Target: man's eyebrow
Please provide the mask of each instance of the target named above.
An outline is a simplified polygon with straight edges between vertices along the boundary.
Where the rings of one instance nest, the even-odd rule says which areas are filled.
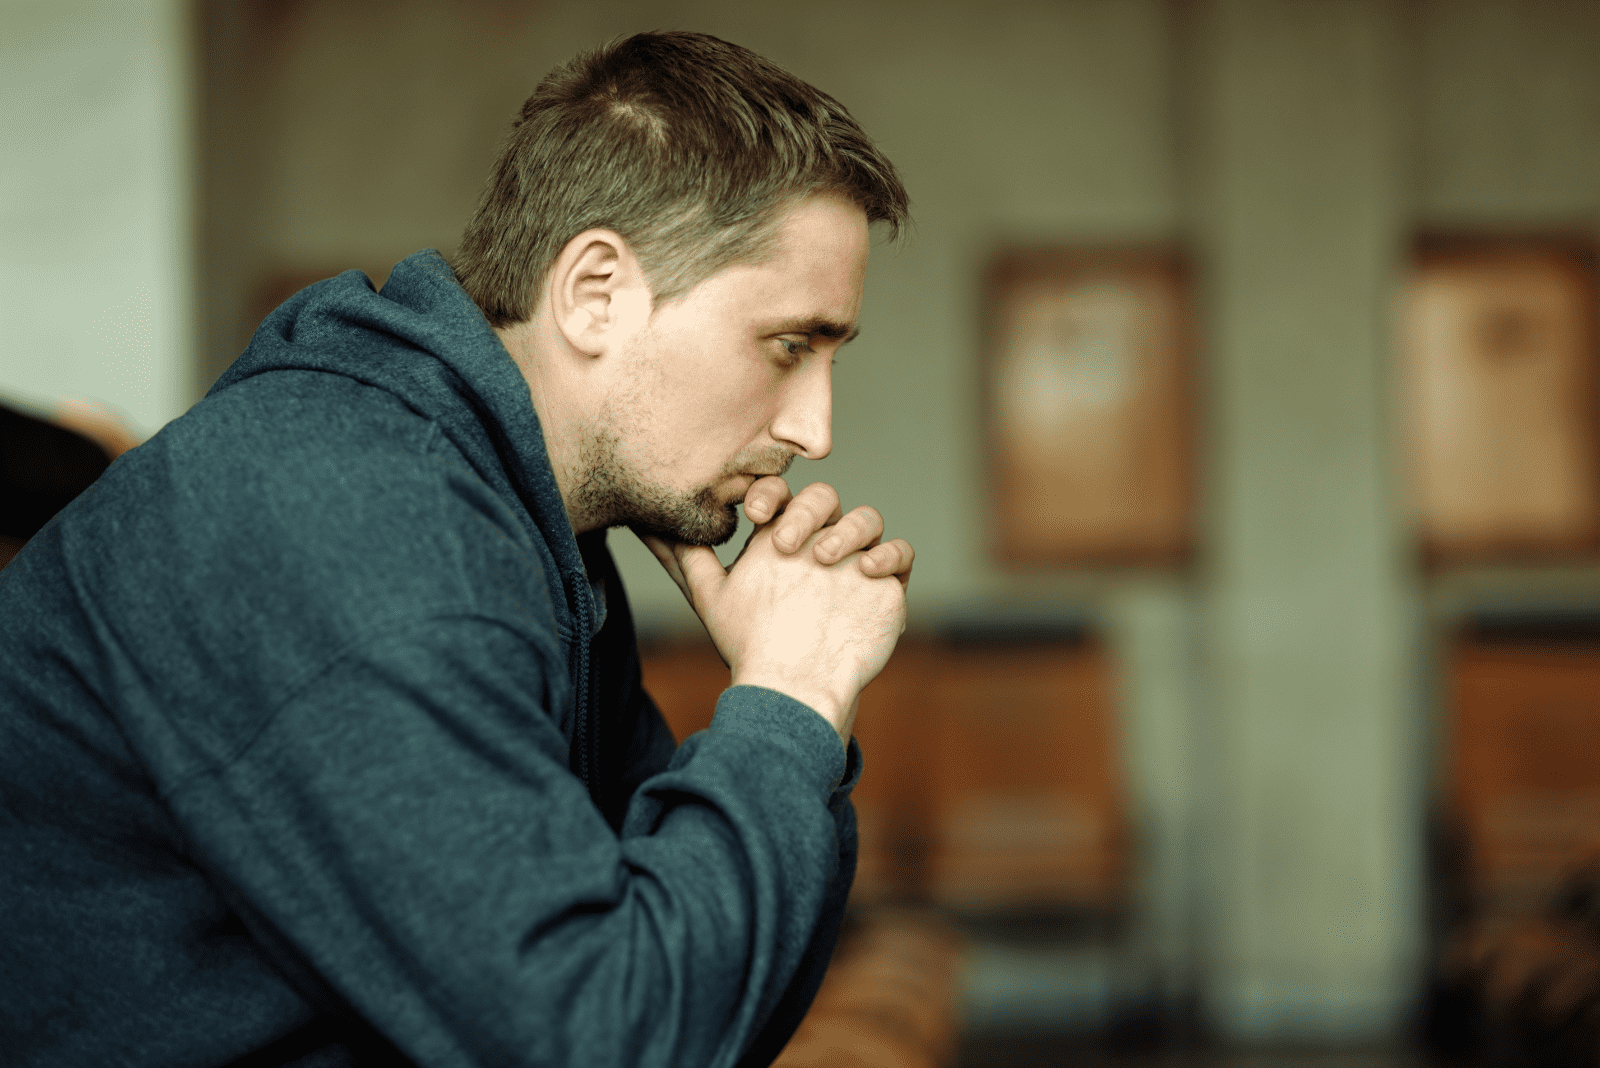
[[[859,326],[821,318],[807,318],[782,321],[773,325],[769,332],[773,334],[804,334],[808,336],[819,336],[845,344],[855,339],[860,333]]]

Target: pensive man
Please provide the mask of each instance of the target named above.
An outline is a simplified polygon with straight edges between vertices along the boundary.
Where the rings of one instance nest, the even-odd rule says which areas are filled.
[[[380,294],[355,271],[308,288],[274,312],[203,402],[118,462],[0,572],[0,1046],[12,1065],[759,1065],[773,1059],[810,1003],[835,942],[854,867],[854,703],[901,633],[912,553],[869,508],[843,515],[832,489],[816,484],[791,497],[780,476],[792,460],[830,452],[831,361],[856,331],[872,222],[901,226],[907,199],[892,167],[838,103],[750,52],[702,34],[635,36],[558,69],[524,106],[453,264],[429,250],[399,263]],[[630,615],[604,538],[617,525],[638,533],[685,593],[732,671],[710,727],[676,747],[641,681]],[[740,499],[757,531],[730,570],[708,548],[733,534]]]

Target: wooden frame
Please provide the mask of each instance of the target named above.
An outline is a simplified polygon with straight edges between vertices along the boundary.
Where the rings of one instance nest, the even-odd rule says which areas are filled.
[[[1596,327],[1597,296],[1594,245],[1574,239],[1432,239],[1420,242],[1403,289],[1399,346],[1405,414],[1405,442],[1413,519],[1424,556],[1435,562],[1591,556],[1600,545],[1600,348]]]
[[[1186,559],[1194,541],[1194,491],[1191,308],[1187,270],[1172,251],[1009,251],[997,257],[986,278],[986,330],[983,384],[995,550],[1003,562],[1020,565],[1170,563]]]

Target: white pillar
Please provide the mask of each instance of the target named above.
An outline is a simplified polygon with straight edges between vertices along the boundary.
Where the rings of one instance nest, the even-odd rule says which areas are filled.
[[[191,398],[192,240],[191,101],[188,6],[179,0],[0,0],[0,397],[48,409],[63,397],[78,396],[109,405],[145,435],[185,410]]]
[[[1133,840],[1136,844],[1132,944],[1134,974],[1130,978],[1157,1009],[1176,1021],[1190,1007],[1199,977],[1196,941],[1198,776],[1203,774],[1198,733],[1195,607],[1189,588],[1177,581],[1148,579],[1127,584],[1108,599],[1108,617],[1119,656],[1121,743]]]
[[[1396,0],[1204,0],[1198,10],[1191,120],[1196,123],[1197,229],[1208,322],[1207,568],[1203,578],[1203,660],[1209,695],[1201,722],[1209,863],[1204,924],[1208,944],[1207,1007],[1212,1023],[1234,1039],[1376,1039],[1400,1026],[1414,991],[1418,955],[1421,804],[1413,582],[1408,576],[1392,443],[1389,301],[1404,241],[1400,27]]]

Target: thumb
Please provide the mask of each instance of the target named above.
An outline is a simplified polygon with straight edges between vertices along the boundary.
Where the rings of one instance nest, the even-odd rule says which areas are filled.
[[[682,586],[692,605],[698,609],[714,597],[727,577],[727,573],[713,550],[704,546],[673,543],[669,548],[683,578]]]

